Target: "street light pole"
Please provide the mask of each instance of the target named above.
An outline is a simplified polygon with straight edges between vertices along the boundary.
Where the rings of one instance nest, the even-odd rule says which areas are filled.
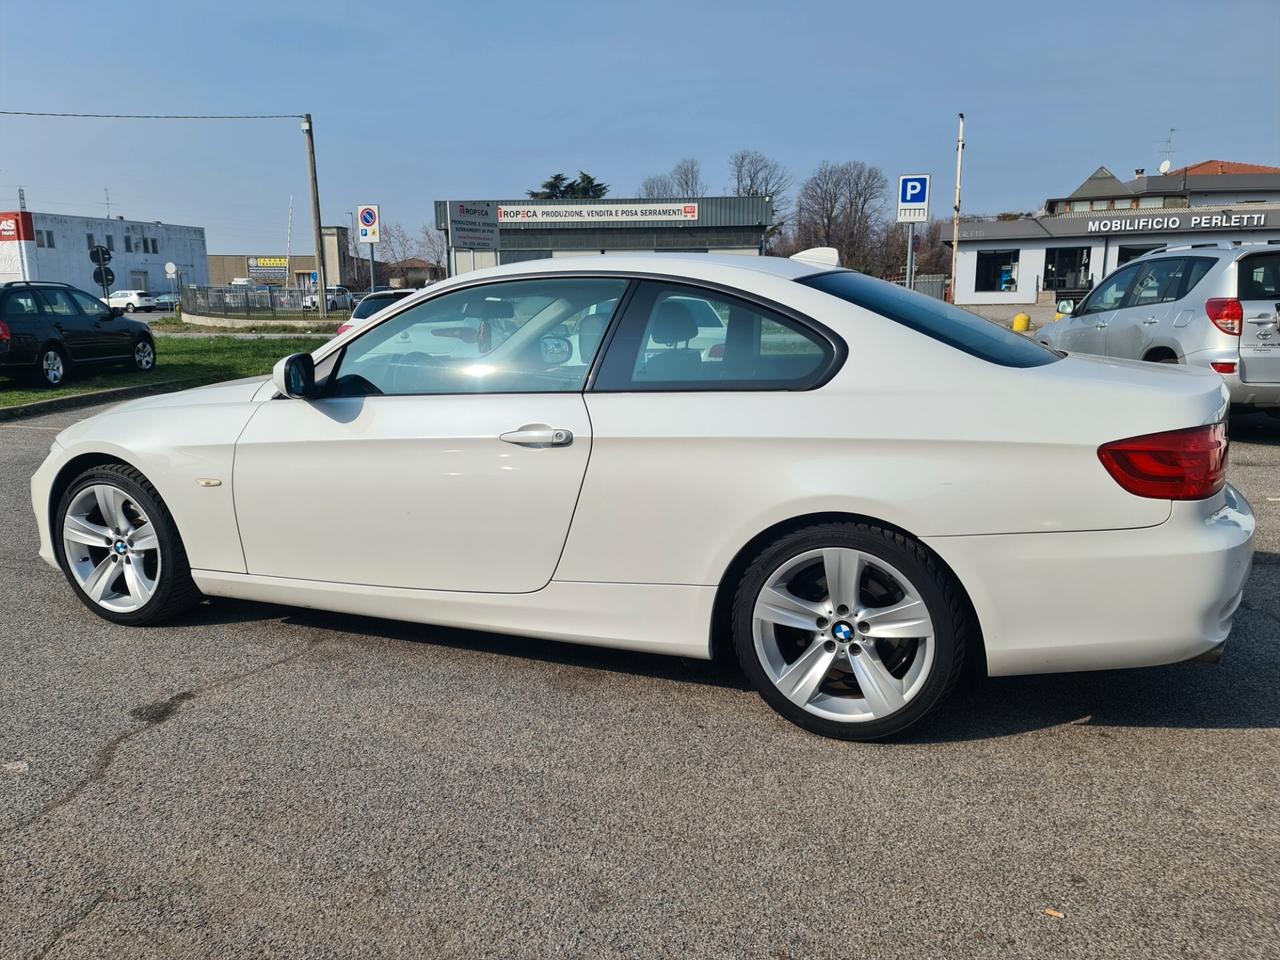
[[[964,144],[964,113],[959,113],[959,130],[957,143],[956,181],[953,211],[953,224],[951,266],[951,302],[955,303],[958,280],[957,271],[959,231],[961,200],[962,167]]]
[[[308,113],[304,115],[301,127],[306,139],[310,179],[313,230],[315,238],[316,262],[316,271],[318,279],[317,302],[321,320],[327,319],[327,278],[325,270],[321,218],[313,134],[312,114]]]

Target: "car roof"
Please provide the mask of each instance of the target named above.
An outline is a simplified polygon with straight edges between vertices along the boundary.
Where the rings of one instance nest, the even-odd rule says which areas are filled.
[[[694,279],[714,279],[715,274],[727,272],[731,275],[744,272],[768,275],[785,279],[796,279],[828,271],[833,268],[785,258],[768,256],[673,253],[628,253],[624,254],[592,255],[523,261],[474,271],[461,275],[469,279],[484,279],[521,276],[529,274],[587,271],[601,271],[635,273],[652,273]]]

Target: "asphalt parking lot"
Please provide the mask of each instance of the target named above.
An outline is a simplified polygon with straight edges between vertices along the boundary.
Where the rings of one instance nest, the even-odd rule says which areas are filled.
[[[1280,423],[1255,416],[1233,422],[1232,478],[1260,515],[1259,554],[1224,662],[1129,672],[996,680],[972,685],[909,739],[869,746],[822,740],[786,724],[726,667],[229,601],[207,604],[179,623],[142,631],[115,627],[90,615],[37,556],[27,483],[56,431],[86,411],[0,425],[0,511],[9,527],[0,553],[0,957],[343,956],[400,957],[1276,957],[1280,927]]]

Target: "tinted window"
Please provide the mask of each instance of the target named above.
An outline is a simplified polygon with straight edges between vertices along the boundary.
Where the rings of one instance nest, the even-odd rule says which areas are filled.
[[[80,291],[74,290],[69,293],[86,315],[101,317],[110,316],[110,309],[98,299]]]
[[[1218,261],[1211,258],[1187,258],[1184,273],[1184,282],[1179,298],[1184,297],[1191,292],[1204,276],[1215,266]]]
[[[625,279],[549,278],[488,284],[447,293],[411,307],[362,334],[345,347],[325,390],[339,396],[474,393],[575,392],[582,389],[616,305],[628,283]]]
[[[44,303],[47,312],[59,316],[77,316],[78,312],[73,302],[67,293],[61,290],[44,289],[40,291],[40,296]]]
[[[20,318],[36,316],[40,310],[35,292],[31,291],[18,292],[16,291],[9,294],[4,303],[3,316],[7,318]]]
[[[1280,297],[1280,254],[1269,253],[1243,258],[1238,265],[1238,296],[1240,300],[1273,299]]]
[[[594,388],[601,391],[806,389],[823,380],[835,356],[835,348],[824,336],[796,321],[753,303],[713,291],[654,281],[641,282],[605,357]]]
[[[1075,315],[1085,315],[1110,310],[1118,309],[1130,290],[1140,270],[1144,268],[1146,264],[1138,264],[1118,271],[1106,279],[1086,299]]]
[[[837,271],[802,279],[798,282],[864,308],[974,356],[1001,365],[1015,367],[1030,367],[1054,362],[1059,356],[1047,348],[1001,325],[939,300],[853,271]]]
[[[375,313],[408,296],[411,290],[404,293],[395,295],[370,295],[363,298],[356,306],[351,315],[352,319],[362,319],[370,316]]]
[[[1147,261],[1138,276],[1126,305],[1139,307],[1176,301],[1181,295],[1184,271],[1187,261],[1181,258],[1163,258]]]

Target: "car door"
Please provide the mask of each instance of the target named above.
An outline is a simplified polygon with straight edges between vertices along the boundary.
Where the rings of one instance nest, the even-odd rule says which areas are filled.
[[[531,592],[545,586],[555,571],[578,497],[591,446],[591,427],[582,392],[601,337],[587,351],[574,351],[565,337],[577,335],[579,320],[595,305],[620,298],[629,281],[620,278],[556,277],[467,285],[378,319],[319,365],[317,395],[311,400],[277,399],[262,403],[237,442],[233,494],[249,574],[381,587],[496,593]],[[475,311],[478,303],[514,317],[518,328],[486,353],[451,358],[452,338],[435,336]]]
[[[1237,295],[1242,307],[1243,319],[1240,342],[1241,379],[1248,383],[1280,383],[1280,253],[1269,252],[1242,257],[1237,264]]]
[[[126,358],[131,355],[133,335],[124,321],[114,316],[109,308],[100,299],[78,290],[72,290],[68,292],[80,309],[90,327],[93,354],[99,359],[121,359]]]
[[[72,362],[91,362],[100,358],[100,348],[92,320],[81,312],[66,289],[45,287],[39,290],[45,317],[52,329],[52,335],[60,340]]]
[[[1058,347],[1071,352],[1102,355],[1105,351],[1106,331],[1119,308],[1123,303],[1142,265],[1135,264],[1120,269],[1105,279],[1081,304],[1079,309],[1070,316],[1070,322],[1059,338]]]
[[[1186,262],[1184,258],[1166,257],[1145,261],[1120,308],[1113,314],[1105,333],[1104,353],[1109,356],[1141,359],[1161,332],[1170,333],[1172,308],[1180,293]]]

